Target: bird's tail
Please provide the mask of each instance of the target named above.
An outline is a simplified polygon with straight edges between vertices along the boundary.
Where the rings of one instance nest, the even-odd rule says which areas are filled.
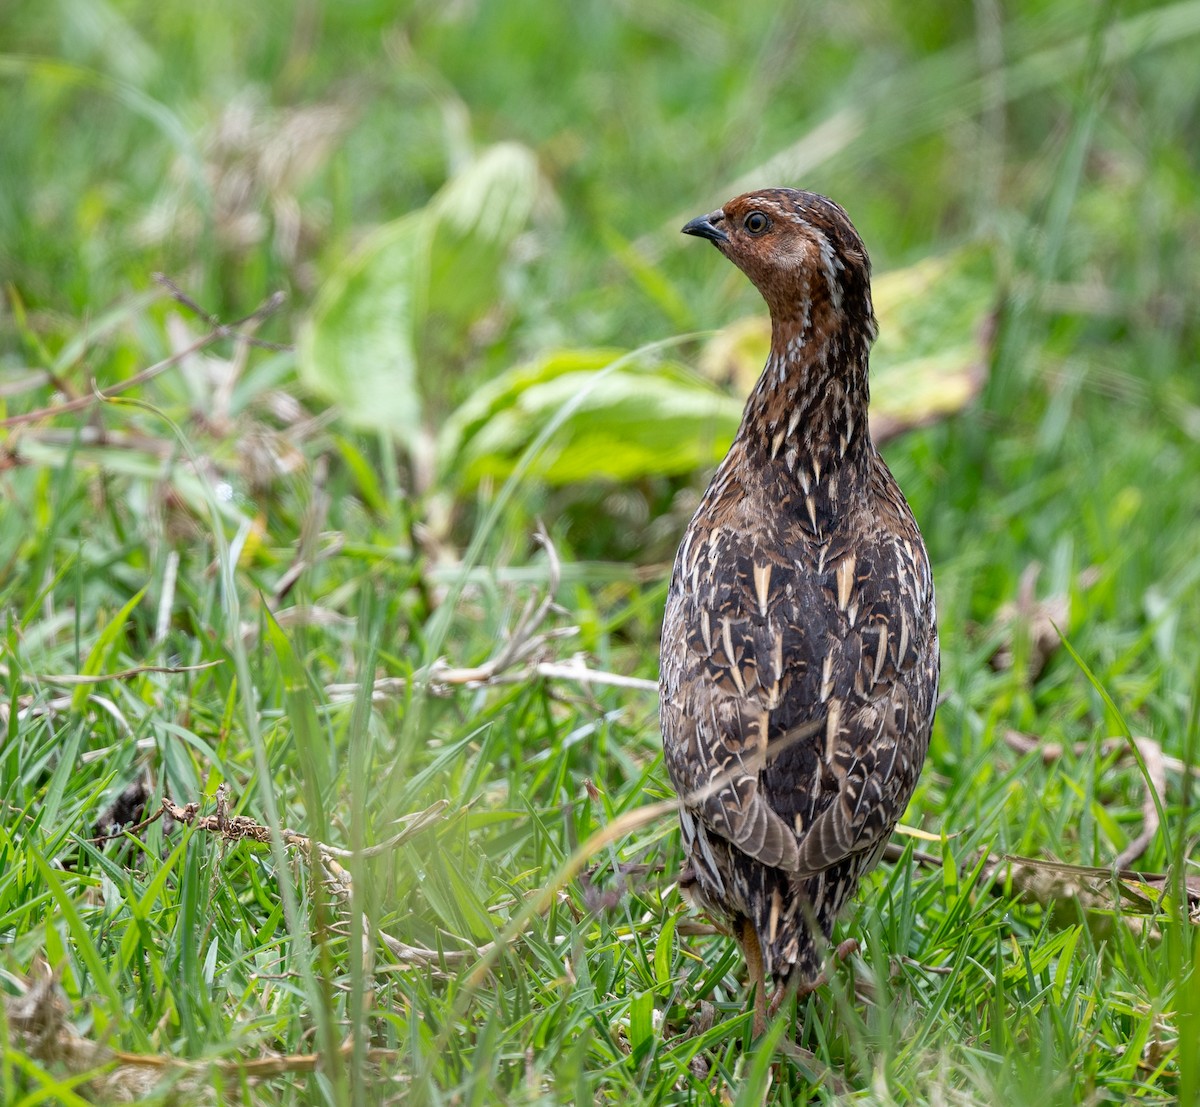
[[[820,975],[838,913],[855,891],[860,871],[857,857],[851,857],[815,876],[799,879],[779,869],[758,868],[762,883],[757,895],[747,897],[754,910],[753,921],[763,953],[764,968],[768,976],[781,983],[812,984]]]

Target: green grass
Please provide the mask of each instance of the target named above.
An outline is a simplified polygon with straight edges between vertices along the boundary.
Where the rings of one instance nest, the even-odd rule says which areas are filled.
[[[116,398],[0,429],[0,996],[0,1104],[105,1102],[134,1087],[142,1102],[365,1103],[1001,1103],[1200,1102],[1200,940],[1181,895],[1200,825],[1184,772],[1168,771],[1160,831],[1136,867],[1172,880],[1135,902],[1100,875],[1089,905],[1049,877],[1036,895],[986,861],[1003,854],[1105,868],[1143,829],[1143,772],[1103,739],[1143,735],[1188,766],[1200,740],[1200,552],[1196,495],[1199,468],[1200,4],[980,3],[546,4],[162,5],[74,0],[0,14],[0,420],[111,388],[205,334],[207,326],[153,283],[160,270],[223,321],[243,317],[281,289],[288,303],[252,328],[264,342],[290,345],[312,320],[319,288],[380,225],[424,207],[496,142],[521,142],[537,161],[537,191],[493,269],[463,269],[487,228],[435,229],[411,322],[413,398],[429,436],[487,380],[565,348],[638,348],[667,339],[670,358],[697,365],[707,330],[761,311],[752,288],[676,228],[748,180],[826,190],[853,214],[881,273],[966,245],[989,256],[987,384],[968,411],[890,443],[885,452],[926,533],[938,588],[945,698],[908,824],[933,836],[872,877],[842,925],[863,951],[773,1028],[813,1054],[785,1061],[752,1040],[740,960],[728,939],[698,932],[672,881],[681,856],[673,818],[635,813],[668,797],[652,690],[539,675],[532,665],[584,656],[592,669],[653,681],[668,564],[705,472],[649,471],[625,481],[546,482],[536,476],[578,425],[566,406],[547,411],[482,479],[437,464],[425,438],[370,427],[370,413],[329,407],[321,363],[226,338]],[[210,816],[227,784],[231,811],[276,832],[266,845],[160,819],[124,839],[95,843],[101,811],[135,781]],[[541,520],[562,565],[537,650],[481,688],[445,672],[487,663],[556,573],[533,536]],[[1036,562],[1038,597],[1068,599],[1061,645],[1035,674],[1028,635],[1001,618]],[[34,1042],[24,1020],[49,970],[63,1003],[53,1034]],[[1067,747],[1048,764],[1005,743],[1009,729]],[[351,852],[332,861],[283,842],[283,829]],[[956,347],[973,336],[933,330],[910,340]],[[1016,663],[990,663],[1005,642]]]

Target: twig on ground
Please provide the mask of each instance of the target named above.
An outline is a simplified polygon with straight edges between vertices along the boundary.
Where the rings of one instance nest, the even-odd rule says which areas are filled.
[[[574,681],[583,684],[598,684],[658,693],[658,683],[652,680],[592,669],[585,664],[581,655],[576,655],[570,662],[543,662],[534,666],[532,674],[549,679],[560,679]]]
[[[1075,904],[1096,915],[1113,914],[1137,934],[1160,912],[1161,897],[1171,884],[1169,874],[1146,873],[1122,867],[1105,868],[1075,865],[1057,861],[986,853],[980,872],[980,880],[996,893],[1011,888],[1023,900],[1052,911],[1067,903]],[[1200,876],[1187,876],[1185,882],[1188,912],[1192,922],[1200,925]],[[914,849],[910,854],[914,862],[925,867],[942,867],[943,858]],[[906,851],[904,846],[893,840],[885,848],[884,859],[895,862],[902,859]],[[1135,915],[1120,913],[1118,909],[1121,899],[1140,913]]]
[[[1155,921],[1161,914],[1161,899],[1171,886],[1168,874],[1147,874],[1134,871],[1070,865],[1065,863],[1006,855],[1000,858],[989,857],[983,869],[983,876],[996,878],[1001,888],[1006,880],[1024,901],[1034,903],[1054,912],[1063,904],[1074,904],[1097,917],[1113,916],[1133,932],[1140,934],[1149,928],[1150,937],[1160,937]],[[1200,877],[1187,877],[1185,883],[1188,917],[1193,924],[1200,924]],[[1133,914],[1120,910],[1121,900],[1139,913]],[[1069,921],[1078,921],[1073,912]]]
[[[244,1076],[251,1079],[262,1079],[290,1073],[314,1072],[321,1068],[325,1058],[323,1054],[277,1054],[242,1060],[229,1060],[193,1061],[171,1057],[113,1051],[112,1055],[120,1064],[161,1069],[167,1068],[202,1073],[216,1069],[229,1077]],[[386,1060],[400,1060],[405,1054],[401,1051],[369,1046],[364,1052],[366,1059],[376,1064]],[[353,1041],[345,1041],[339,1047],[338,1052],[344,1057],[350,1056],[354,1048]]]
[[[493,655],[480,665],[469,667],[453,667],[442,658],[413,674],[412,678],[386,677],[372,682],[372,700],[378,701],[404,693],[411,684],[425,684],[437,693],[452,687],[474,688],[503,683],[519,682],[538,677],[554,680],[569,680],[585,685],[605,685],[657,692],[657,682],[589,668],[579,654],[567,662],[536,659],[551,641],[577,635],[578,627],[543,629],[546,620],[555,609],[554,599],[561,577],[561,566],[555,547],[543,529],[534,536],[547,552],[548,576],[544,593],[530,596],[511,631]],[[326,684],[325,692],[334,702],[355,698],[361,686],[358,682]]]
[[[356,852],[319,842],[288,828],[281,829],[280,834],[285,845],[302,850],[320,863],[330,890],[336,897],[349,898],[353,878],[338,860],[377,856],[395,848],[443,817],[449,801],[439,800],[428,808],[405,817],[403,829],[386,841]],[[216,812],[212,815],[199,815],[199,804],[192,802],[181,807],[164,796],[158,817],[164,812],[180,823],[234,842],[244,840],[266,845],[271,841],[271,829],[246,816],[228,816],[226,795],[223,784],[218,790]],[[492,945],[459,951],[436,951],[408,944],[381,930],[364,917],[364,923],[399,961],[429,965],[443,960],[447,963],[485,956]]]
[[[372,685],[372,700],[380,702],[403,693],[411,683],[429,683],[439,690],[455,687],[476,688],[491,685],[518,683],[534,678],[569,681],[585,685],[604,685],[657,693],[658,685],[655,681],[594,669],[587,666],[580,654],[567,662],[540,662],[509,672],[487,672],[485,666],[466,668],[442,667],[444,663],[439,662],[409,679],[397,677],[386,677],[375,680]],[[325,686],[325,692],[333,701],[344,701],[356,695],[359,688],[358,683],[333,683]],[[553,631],[543,636],[543,641],[575,635],[578,629],[571,627]]]
[[[181,807],[167,797],[163,797],[161,814],[167,813],[176,821],[219,836],[230,841],[250,840],[259,844],[268,844],[271,839],[271,829],[247,816],[229,816],[226,786],[218,788],[216,814],[200,816],[198,803],[191,802]],[[447,800],[440,800],[424,810],[404,817],[404,828],[385,842],[357,851],[332,846],[319,842],[288,828],[281,829],[280,833],[285,845],[315,851],[325,860],[336,864],[337,858],[348,859],[377,856],[394,848],[438,820],[449,805]]]
[[[222,659],[192,665],[178,666],[139,666],[115,672],[91,675],[77,674],[46,675],[21,673],[21,678],[24,683],[44,683],[65,686],[73,686],[99,684],[116,680],[126,680],[138,676],[151,673],[166,674],[177,674],[203,671],[224,664]]]
[[[457,950],[436,950],[403,942],[389,934],[378,931],[379,936],[384,945],[400,964],[393,966],[378,966],[375,972],[403,971],[415,964],[433,967],[443,962],[449,965],[461,964],[470,959],[487,955],[491,950],[494,943],[488,943],[482,946]]]
[[[1040,752],[1043,762],[1049,764],[1063,757],[1064,747],[1057,743],[1043,743],[1038,739],[1009,728],[1004,735],[1005,743],[1019,753]],[[1189,765],[1182,760],[1162,753],[1160,749],[1160,756],[1163,767],[1168,771],[1183,775],[1200,775],[1200,765]],[[1120,751],[1128,751],[1128,740],[1120,736],[1114,736],[1101,740],[1098,747],[1101,756],[1106,757]],[[1085,755],[1092,746],[1085,741],[1071,747],[1076,756]]]

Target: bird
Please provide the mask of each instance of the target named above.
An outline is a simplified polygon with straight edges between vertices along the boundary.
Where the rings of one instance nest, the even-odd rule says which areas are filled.
[[[871,439],[868,420],[870,349],[877,334],[867,249],[842,206],[823,196],[787,187],[748,192],[685,224],[682,233],[708,240],[754,284],[771,316],[771,351],[730,446],[683,535],[668,588],[660,650],[660,717],[665,765],[678,797],[685,865],[678,882],[681,892],[741,945],[754,995],[754,1033],[767,1024],[766,982],[773,985],[772,1012],[791,990],[809,992],[823,981],[823,963],[837,915],[878,860],[913,793],[927,752],[937,701],[940,662],[934,588],[928,553],[911,509]]]

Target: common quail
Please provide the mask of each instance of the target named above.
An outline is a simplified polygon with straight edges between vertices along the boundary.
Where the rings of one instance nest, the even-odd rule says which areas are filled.
[[[914,790],[927,750],[937,699],[939,656],[933,583],[927,553],[911,510],[871,439],[868,424],[868,357],[877,330],[870,290],[870,261],[862,241],[842,207],[814,193],[782,188],[747,193],[688,223],[682,232],[709,240],[752,281],[770,308],[772,331],[770,357],[746,405],[739,431],[683,536],[671,578],[661,643],[660,713],[666,765],[681,801],[680,816],[687,861],[680,887],[739,941],[755,988],[755,1029],[765,1027],[767,978],[780,988],[813,986],[839,911],[880,857]]]

